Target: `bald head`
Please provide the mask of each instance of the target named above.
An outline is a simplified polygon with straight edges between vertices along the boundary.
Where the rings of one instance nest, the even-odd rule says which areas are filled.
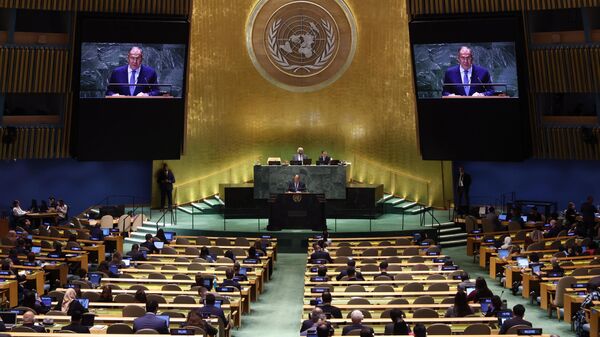
[[[28,311],[23,314],[23,324],[33,324],[35,321],[35,316],[33,312],[32,311]]]
[[[324,313],[322,309],[317,307],[313,309],[311,313],[311,320],[316,323],[321,317]]]

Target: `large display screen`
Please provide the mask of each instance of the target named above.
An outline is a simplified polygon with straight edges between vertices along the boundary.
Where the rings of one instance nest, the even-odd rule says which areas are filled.
[[[140,160],[179,159],[183,145],[187,57],[188,53],[189,23],[185,18],[133,17],[83,16],[78,23],[75,56],[78,61],[74,74],[74,107],[71,151],[73,156],[81,160]]]
[[[115,96],[156,96],[182,98],[184,74],[186,55],[186,46],[182,44],[155,44],[133,43],[95,42],[86,42],[81,44],[80,98],[99,98]]]
[[[440,160],[465,160],[508,161],[524,160],[530,154],[526,70],[523,35],[520,18],[514,16],[492,17],[449,17],[414,20],[409,24],[417,106],[420,148],[423,159]]]
[[[496,42],[478,43],[464,42],[457,43],[418,44],[413,46],[413,50],[418,98],[440,98],[452,96],[505,96],[519,98],[515,42]]]

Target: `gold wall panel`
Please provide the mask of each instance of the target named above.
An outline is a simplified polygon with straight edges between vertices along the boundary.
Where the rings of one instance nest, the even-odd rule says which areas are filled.
[[[67,92],[68,83],[70,50],[62,48],[44,48],[22,47],[0,47],[0,92],[23,93],[63,93]]]
[[[385,184],[385,191],[392,192],[435,206],[443,206],[451,196],[450,163],[420,160],[417,139],[415,105],[410,57],[406,0],[347,0],[358,22],[358,42],[354,60],[344,75],[325,89],[309,93],[288,92],[271,84],[256,71],[247,53],[245,41],[245,26],[255,0],[224,1],[220,0],[197,0],[193,6],[187,104],[187,128],[185,153],[180,160],[168,162],[176,176],[176,203],[187,203],[219,192],[218,184],[244,182],[252,179],[252,166],[257,160],[264,164],[268,156],[279,156],[288,161],[299,145],[314,159],[322,148],[328,150],[333,157],[353,162],[352,180]],[[158,161],[153,164],[155,171],[162,163]]]

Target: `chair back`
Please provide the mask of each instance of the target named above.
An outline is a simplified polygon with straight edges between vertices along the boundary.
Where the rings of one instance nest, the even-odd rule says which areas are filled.
[[[566,276],[559,279],[558,283],[556,287],[555,299],[553,304],[559,307],[563,307],[564,303],[564,296],[566,288],[570,288],[572,283],[577,283],[577,281],[575,277],[571,276]]]
[[[128,324],[122,323],[114,323],[110,325],[109,325],[107,329],[107,334],[133,334],[133,330]]]
[[[526,325],[515,325],[508,329],[506,333],[508,335],[515,335],[517,334],[519,329],[527,329],[531,328],[530,326]]]
[[[122,313],[123,317],[139,317],[144,316],[146,312],[145,308],[139,305],[130,304],[132,305],[127,305],[122,309]]]
[[[439,318],[439,314],[435,310],[428,308],[420,308],[415,310],[413,314],[413,318]]]
[[[146,329],[141,329],[135,332],[135,334],[159,334],[157,330],[153,329],[145,328]]]
[[[105,215],[100,219],[101,228],[113,228],[113,217],[110,215]]]
[[[491,328],[486,324],[479,323],[477,324],[472,324],[466,327],[463,334],[466,335],[491,335]]]
[[[427,335],[451,335],[452,331],[450,327],[446,324],[442,323],[436,323],[427,327]]]

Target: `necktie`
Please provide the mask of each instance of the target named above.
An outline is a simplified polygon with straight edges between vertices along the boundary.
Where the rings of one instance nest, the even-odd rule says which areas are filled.
[[[295,191],[298,191],[298,183],[296,183],[295,186]]]
[[[469,84],[468,71],[465,70],[464,72],[463,83],[464,84]],[[466,85],[464,87],[465,92],[468,97],[469,93],[470,86]]]
[[[135,76],[136,70],[132,70],[130,79],[129,84],[135,84]],[[133,96],[135,91],[135,87],[134,85],[130,85],[129,88],[131,97],[132,96]]]

